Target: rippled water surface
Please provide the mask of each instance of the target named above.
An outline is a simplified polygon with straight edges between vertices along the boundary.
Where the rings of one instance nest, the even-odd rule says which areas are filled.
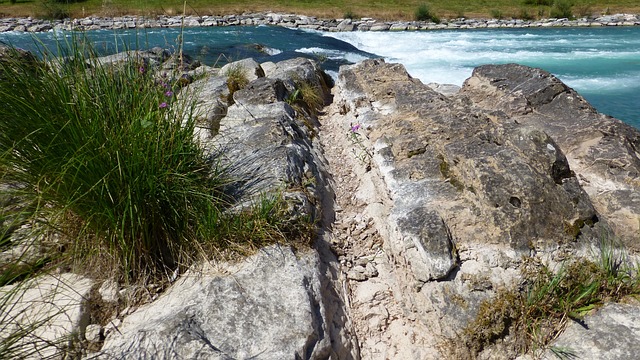
[[[618,118],[640,128],[640,27],[500,29],[423,31],[417,32],[361,32],[327,33],[261,26],[261,27],[187,28],[182,34],[180,29],[152,29],[142,30],[94,31],[86,33],[100,53],[107,54],[127,48],[145,48],[157,46],[177,48],[178,39],[181,35],[184,40],[184,51],[209,65],[222,65],[226,62],[250,56],[259,61],[275,61],[298,56],[313,57],[323,62],[323,66],[335,76],[339,66],[371,57],[382,57],[405,65],[409,73],[425,82],[450,83],[460,85],[470,75],[474,67],[482,64],[515,62],[544,69],[554,74],[583,95],[600,111]],[[32,50],[37,48],[37,41],[55,50],[57,40],[72,39],[76,35],[66,32],[50,32],[37,35],[36,42],[30,33],[0,33],[0,41]]]
[[[362,50],[380,55],[391,61],[403,63],[411,74],[425,82],[450,83],[460,85],[470,76],[473,68],[479,65],[513,62],[542,68],[554,74],[585,97],[600,111],[640,127],[640,27],[609,27],[605,28],[551,28],[465,30],[397,33],[393,32],[379,33],[368,32],[334,33],[327,35],[350,43]]]

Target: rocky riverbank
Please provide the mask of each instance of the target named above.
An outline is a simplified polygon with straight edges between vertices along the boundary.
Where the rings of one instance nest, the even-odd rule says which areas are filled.
[[[539,20],[505,19],[467,19],[463,18],[444,20],[439,23],[420,21],[405,21],[401,22],[387,21],[380,21],[372,18],[350,19],[323,19],[301,15],[269,13],[252,14],[213,16],[161,16],[154,18],[131,16],[126,16],[110,18],[100,17],[91,17],[75,19],[55,20],[46,20],[31,18],[8,18],[0,19],[0,32],[14,31],[21,32],[41,32],[55,30],[85,30],[130,29],[185,27],[207,27],[220,26],[261,25],[281,26],[291,28],[309,29],[323,31],[396,31],[419,30],[468,29],[495,28],[565,27],[640,26],[640,15],[635,14],[619,14],[602,16],[594,18],[582,18],[573,20],[552,18]]]

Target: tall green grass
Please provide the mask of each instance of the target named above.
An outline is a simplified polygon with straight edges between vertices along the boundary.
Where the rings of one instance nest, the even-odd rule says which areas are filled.
[[[134,56],[116,65],[100,66],[90,48],[77,41],[60,48],[65,58],[46,57],[46,65],[14,61],[1,63],[0,97],[4,105],[0,110],[0,167],[6,170],[2,181],[18,185],[17,195],[40,205],[42,213],[33,215],[42,219],[72,240],[72,250],[77,256],[106,251],[125,277],[162,273],[175,268],[197,254],[198,242],[211,240],[222,209],[229,200],[222,191],[227,182],[223,170],[207,157],[193,138],[194,123],[190,103],[174,102],[174,88],[170,78],[159,76],[143,59]]]

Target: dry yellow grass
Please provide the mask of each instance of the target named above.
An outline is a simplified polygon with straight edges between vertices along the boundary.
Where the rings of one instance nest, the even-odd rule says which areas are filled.
[[[535,17],[541,12],[548,17],[549,7],[525,6],[523,0],[514,1],[508,0],[477,0],[473,1],[453,0],[434,0],[430,1],[412,0],[407,1],[387,0],[324,0],[320,1],[260,0],[193,0],[185,2],[177,0],[152,0],[148,1],[136,0],[87,0],[63,5],[72,17],[98,16],[139,15],[151,16],[160,15],[179,15],[183,13],[190,15],[210,15],[239,14],[249,12],[273,12],[302,14],[324,18],[341,18],[348,12],[360,17],[371,17],[382,20],[412,20],[416,9],[421,3],[426,3],[434,14],[442,18],[453,18],[463,16],[469,18],[488,18],[499,11],[504,17],[518,17],[524,9]],[[606,13],[640,13],[640,3],[634,0],[574,0],[574,15],[596,15]],[[0,3],[0,17],[23,17],[27,16],[40,17],[46,14],[46,9],[41,0],[18,0],[15,5],[6,0]]]

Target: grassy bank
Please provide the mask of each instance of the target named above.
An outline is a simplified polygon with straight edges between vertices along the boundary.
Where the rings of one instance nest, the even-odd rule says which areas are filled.
[[[97,16],[116,16],[130,14],[153,16],[162,14],[175,15],[184,13],[198,15],[212,15],[235,14],[247,12],[271,11],[312,15],[325,18],[339,18],[349,14],[358,17],[371,17],[387,20],[414,20],[416,11],[425,1],[421,0],[398,1],[392,0],[325,0],[319,1],[297,0],[189,0],[185,7],[184,2],[179,0],[152,0],[148,1],[136,0],[131,1],[121,0],[88,0],[84,1],[56,0],[15,0],[15,4],[8,0],[3,0],[0,4],[0,14],[4,17],[23,16],[44,17],[60,10],[72,17]],[[550,17],[552,13],[554,0],[477,0],[473,1],[453,0],[431,0],[426,2],[432,13],[441,18],[450,18],[465,17],[470,18],[511,17],[518,18],[529,17],[533,18]],[[633,0],[574,0],[561,2],[572,4],[572,12],[574,16],[589,16],[610,13],[640,13],[640,3]]]

